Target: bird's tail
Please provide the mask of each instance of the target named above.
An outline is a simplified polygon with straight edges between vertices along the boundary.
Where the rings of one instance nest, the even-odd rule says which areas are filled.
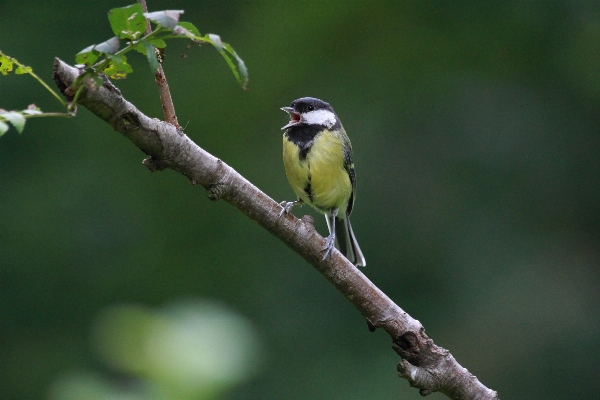
[[[335,217],[335,245],[346,258],[356,266],[366,266],[366,261],[359,246],[354,234],[348,217],[344,218]],[[331,234],[333,217],[327,214],[325,214],[329,231]]]

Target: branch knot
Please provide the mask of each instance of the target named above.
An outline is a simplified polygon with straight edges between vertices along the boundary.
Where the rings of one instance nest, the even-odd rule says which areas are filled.
[[[129,112],[125,112],[118,118],[116,123],[116,127],[119,132],[126,133],[139,129],[140,125],[138,117],[133,113]]]
[[[211,185],[207,187],[207,197],[212,201],[218,201],[222,196],[224,192],[224,185],[221,183],[217,183]]]
[[[149,158],[144,159],[142,163],[146,166],[149,171],[152,172],[164,170],[167,166],[164,162],[156,158],[152,157],[147,157]]]

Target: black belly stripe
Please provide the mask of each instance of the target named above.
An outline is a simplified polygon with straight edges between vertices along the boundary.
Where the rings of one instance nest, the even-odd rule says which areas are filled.
[[[313,195],[312,191],[311,184],[309,181],[304,189],[304,191],[308,197],[311,202],[313,201]]]
[[[313,194],[311,184],[311,176],[310,171],[307,177],[307,183],[304,189],[304,191],[308,197],[311,202],[313,201]]]

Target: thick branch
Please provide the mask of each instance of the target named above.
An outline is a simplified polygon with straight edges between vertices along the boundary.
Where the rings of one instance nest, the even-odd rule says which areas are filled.
[[[124,99],[118,89],[106,79],[99,89],[90,85],[81,96],[79,102],[130,140],[145,153],[151,156],[143,162],[151,171],[170,168],[186,176],[194,184],[199,184],[205,187],[211,200],[226,200],[277,237],[311,264],[343,294],[359,311],[367,321],[370,331],[382,327],[392,338],[393,348],[402,359],[398,366],[399,375],[409,381],[410,385],[419,388],[423,396],[435,391],[440,391],[452,399],[468,399],[487,400],[498,399],[497,394],[483,385],[477,378],[461,367],[448,351],[435,345],[425,333],[423,326],[400,308],[371,282],[336,249],[326,260],[321,261],[324,239],[315,231],[311,218],[298,219],[291,215],[280,216],[281,206],[262,192],[225,163],[200,148],[179,129],[170,124],[145,116],[135,106]],[[54,79],[63,93],[78,75],[80,71],[56,59],[54,67]]]

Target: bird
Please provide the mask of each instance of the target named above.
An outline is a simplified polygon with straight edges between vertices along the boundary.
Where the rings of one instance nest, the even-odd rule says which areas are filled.
[[[356,266],[366,266],[366,261],[355,237],[349,220],[356,196],[356,178],[352,155],[352,146],[339,118],[329,103],[319,99],[310,97],[303,97],[293,101],[289,107],[280,108],[289,114],[290,121],[280,129],[285,131],[283,135],[283,159],[285,171],[290,185],[297,196],[297,200],[291,202],[285,201],[281,203],[282,209],[280,216],[291,211],[292,207],[298,204],[306,203],[325,215],[328,228],[330,233],[323,248],[323,261],[329,256],[335,246],[345,257]]]

